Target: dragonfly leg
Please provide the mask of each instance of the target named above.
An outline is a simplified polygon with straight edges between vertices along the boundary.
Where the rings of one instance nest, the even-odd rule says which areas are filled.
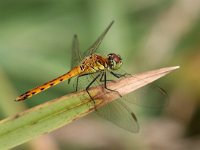
[[[115,92],[121,97],[123,96],[116,90],[109,89],[107,86],[107,82],[108,80],[107,79],[106,72],[103,73],[104,79],[104,88],[110,91]]]
[[[90,95],[89,90],[90,86],[100,77],[101,73],[99,73],[89,84],[86,88],[86,91],[90,97],[94,104],[94,107],[96,111],[96,109],[95,102],[92,96]]]
[[[103,76],[104,78],[104,73],[102,73],[99,81],[102,82],[104,82]],[[106,81],[110,81],[113,82],[115,80],[110,80],[106,79]]]
[[[123,76],[129,75],[131,74],[124,73],[126,74],[121,74],[115,73],[111,71],[110,73],[114,76],[118,78],[125,77]]]
[[[76,85],[75,91],[77,92],[78,90],[79,78],[87,75],[94,74],[92,73],[88,73],[86,74],[85,74],[77,76]]]
[[[102,73],[100,78],[100,82],[104,82],[103,77],[104,77],[104,73]]]
[[[75,93],[76,91],[77,93],[78,88],[79,78],[81,76],[77,76],[76,85]]]

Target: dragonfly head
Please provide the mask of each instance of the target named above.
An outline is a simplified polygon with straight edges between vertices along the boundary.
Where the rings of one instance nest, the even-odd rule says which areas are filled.
[[[114,54],[116,53],[111,53],[109,54],[108,55],[108,64],[109,68],[113,70],[117,70],[121,67],[122,63],[122,59],[121,59],[120,55]]]

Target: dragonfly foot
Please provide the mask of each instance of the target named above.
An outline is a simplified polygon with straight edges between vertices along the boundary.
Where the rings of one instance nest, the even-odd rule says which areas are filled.
[[[105,89],[112,92],[116,92],[121,98],[122,96],[117,90],[113,90],[106,87],[105,88]]]
[[[95,101],[91,95],[90,94],[88,90],[86,90],[88,94],[94,105],[94,110],[97,111],[97,110],[96,106]]]

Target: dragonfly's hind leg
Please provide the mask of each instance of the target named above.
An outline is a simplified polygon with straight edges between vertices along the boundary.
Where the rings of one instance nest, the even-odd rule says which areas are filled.
[[[84,74],[77,76],[76,82],[76,86],[75,90],[77,93],[78,90],[79,78],[84,76],[93,74],[95,73],[86,73],[88,74]],[[93,82],[94,82],[94,81],[93,80]]]
[[[87,84],[86,91],[93,102],[94,104],[94,109],[96,110],[95,102],[92,96],[90,95],[89,90],[90,86],[98,79],[101,74],[101,73],[97,75],[89,84],[88,86]],[[94,74],[92,73],[89,73],[85,74],[77,76],[76,85],[76,93],[78,89],[79,79],[79,78],[87,75]]]
[[[76,85],[75,92],[79,91],[78,90],[79,77],[80,77],[82,76],[77,76],[76,83]]]

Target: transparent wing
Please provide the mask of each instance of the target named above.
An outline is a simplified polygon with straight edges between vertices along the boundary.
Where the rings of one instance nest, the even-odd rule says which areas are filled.
[[[80,63],[82,59],[80,51],[79,46],[78,36],[76,35],[74,35],[72,44],[71,55],[71,68],[72,68],[76,66]]]
[[[104,106],[96,111],[97,114],[103,118],[109,121],[122,128],[131,132],[136,132],[140,129],[139,128],[136,117],[129,107],[124,103],[122,98],[121,98],[117,100]],[[83,76],[81,78],[81,82],[79,85],[79,89],[85,89],[85,88],[93,79],[98,73],[94,73],[94,74]],[[91,86],[91,87],[103,84],[98,78]]]
[[[78,36],[76,35],[74,35],[72,44],[71,55],[72,53],[71,57],[72,55],[71,60],[71,68],[79,64],[83,58],[80,51],[79,46]],[[98,38],[90,47],[84,54],[84,57],[94,53],[98,48],[104,38],[106,34],[109,30],[113,24],[114,22],[114,20],[113,20],[104,31]]]
[[[152,100],[151,96],[147,95],[145,95],[150,93],[145,93],[146,94],[144,95],[140,95],[140,97],[136,96],[134,92],[134,96],[130,95],[129,97],[123,96],[123,97],[104,106],[96,111],[97,114],[103,118],[109,121],[122,128],[131,132],[138,132],[139,128],[139,127],[136,116],[135,115],[132,110],[132,108],[130,104],[134,104],[140,105],[146,107],[150,107],[155,108],[157,105],[160,110],[160,104],[155,103],[153,100],[157,100],[158,99],[154,97]],[[94,74],[84,76],[80,78],[81,82],[79,84],[79,89],[85,89],[86,87],[93,79],[97,74],[98,73],[94,73]],[[104,82],[102,82],[98,79],[90,86],[95,86],[100,85],[104,86]],[[108,80],[111,79],[116,79],[115,77],[113,78],[108,78]],[[141,92],[139,89],[136,93]],[[147,96],[147,99],[144,100],[145,96]],[[124,71],[120,71],[120,73],[124,73]],[[142,93],[144,94],[144,91],[142,89]],[[115,82],[115,80],[114,80],[110,82]],[[106,89],[105,92],[107,92]],[[145,101],[148,100],[150,101]]]
[[[169,97],[166,91],[162,88],[158,86],[154,83],[152,83],[139,89],[125,96],[124,97],[125,101],[129,103],[130,104],[141,106],[146,108],[155,109],[162,109],[168,105],[169,101]]]
[[[123,96],[124,97],[123,99],[130,104],[132,104],[148,108],[155,108],[160,109],[166,106],[169,102],[169,97],[166,91],[162,88],[157,85],[159,83],[154,82],[154,83],[149,84],[127,95]],[[124,71],[125,70],[120,69],[119,70],[112,72],[115,74],[120,76],[121,75],[125,77],[126,76],[133,76],[134,78],[134,75],[129,74]],[[108,81],[109,79],[115,81],[116,79],[116,77],[111,74],[107,76]]]
[[[95,53],[95,52],[98,48],[103,40],[106,34],[109,30],[113,24],[114,22],[114,20],[113,20],[104,31],[98,38],[89,48],[88,50],[84,52],[84,56],[87,56],[92,54]]]
[[[80,51],[79,46],[78,36],[75,34],[73,38],[71,52],[71,69],[76,66],[80,64],[78,63],[80,63],[82,59]],[[68,83],[70,83],[71,79],[70,80],[69,78]]]
[[[130,108],[126,105],[126,101],[122,98],[119,99],[114,101],[104,106],[96,111],[97,114],[103,118],[109,121],[122,128],[131,132],[137,132],[139,131],[139,127],[136,116],[135,115]],[[92,74],[86,77],[89,82],[88,83],[96,76],[96,74]],[[99,80],[101,79],[99,79],[92,85],[94,86],[102,84],[103,87],[104,85],[104,83]]]
[[[135,115],[124,102],[120,99],[118,100],[116,100],[104,106],[96,111],[97,114],[109,121],[110,121],[116,125],[122,128],[131,132],[137,132],[139,131],[139,127],[136,116]]]

